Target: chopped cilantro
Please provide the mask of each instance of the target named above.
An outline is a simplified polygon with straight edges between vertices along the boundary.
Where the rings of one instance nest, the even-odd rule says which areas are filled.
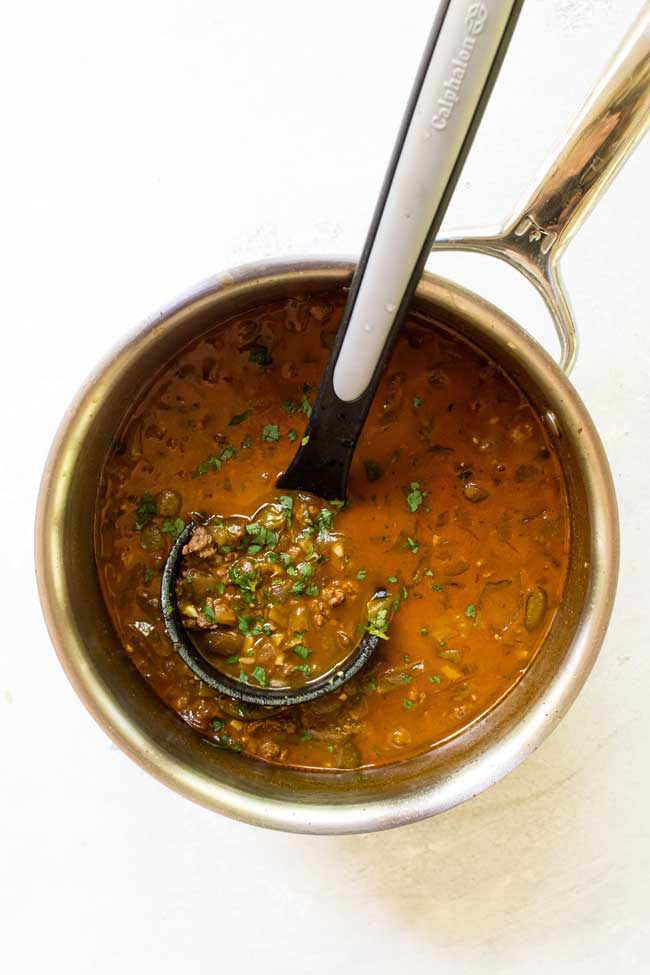
[[[415,397],[413,400],[413,405],[415,409],[419,409],[421,407],[423,400],[419,397]]]
[[[316,527],[318,531],[317,537],[317,541],[321,543],[327,542],[334,527],[334,513],[328,508],[323,508],[320,512],[316,520]],[[335,507],[336,502],[331,502],[331,506]]]
[[[239,425],[243,422],[252,414],[252,410],[248,409],[241,413],[232,416],[229,422],[229,426],[235,426]]]
[[[246,532],[253,537],[254,543],[248,547],[248,552],[255,555],[263,547],[274,548],[277,544],[279,540],[279,532],[268,529],[263,525],[256,522],[246,525]]]
[[[226,663],[231,664],[238,662],[239,658],[239,654],[235,654],[226,658]]]
[[[148,493],[143,493],[136,511],[136,518],[135,525],[137,530],[141,530],[152,521],[153,517],[157,514],[157,509],[156,504],[152,496]]]
[[[282,403],[282,408],[287,414],[292,415],[300,412],[304,413],[308,418],[311,414],[312,409],[306,394],[309,388],[306,384],[303,387],[303,391],[301,401],[287,400]]]
[[[216,742],[208,741],[208,744],[214,745],[216,747],[222,747],[237,752],[241,751],[241,745],[238,744],[232,739],[230,735],[224,732],[225,733],[220,734]]]
[[[475,619],[477,615],[476,605],[470,603],[465,610],[465,616],[468,618]]]
[[[144,577],[145,584],[148,584],[153,578],[153,571],[148,566],[145,570]]]
[[[306,394],[311,389],[307,383],[303,384],[301,402],[300,406],[301,410],[307,417],[311,417],[312,408]]]
[[[309,435],[306,435],[302,437],[301,442],[301,446],[305,446],[309,443],[310,437]]]
[[[214,624],[216,621],[216,616],[211,606],[207,604],[202,609],[203,614],[210,624]]]
[[[264,426],[262,433],[262,439],[266,442],[277,442],[280,438],[280,431],[278,425],[274,424],[269,424]]]
[[[255,602],[254,592],[260,581],[260,577],[253,572],[244,572],[236,562],[229,569],[229,575],[230,581],[240,589],[240,597],[250,605]]]
[[[406,548],[407,546],[414,554],[418,552],[420,547],[418,543],[413,539],[407,536]]]
[[[162,524],[162,531],[173,536],[175,540],[182,532],[185,527],[185,522],[180,518],[173,519],[165,518]]]
[[[365,579],[367,574],[367,570],[363,569],[361,569],[356,573],[356,578],[357,580],[361,580]]]
[[[406,498],[409,510],[411,513],[415,513],[423,503],[425,497],[429,492],[422,492],[418,482],[411,482],[409,491],[405,487]]]
[[[409,699],[404,699],[402,703],[403,707],[408,710],[409,709],[411,709],[414,705],[414,701],[413,701]]]
[[[251,635],[251,629],[255,623],[255,618],[249,615],[237,616],[238,626],[241,633],[245,636]]]
[[[288,431],[287,436],[289,440],[289,441],[293,442],[297,439],[298,435],[295,429],[292,428]]]
[[[429,677],[430,682],[437,684],[441,682],[441,677],[437,674],[436,674]]]
[[[310,656],[310,651],[305,645],[302,644],[292,647],[293,652],[300,656],[300,657],[305,660]]]
[[[387,578],[387,582],[392,583],[396,583],[398,580],[396,576],[390,576],[388,577]]]
[[[243,683],[248,683],[248,677],[244,671],[240,669],[240,674],[239,672],[238,680]]]
[[[304,731],[301,737],[303,741],[307,741],[312,740],[314,736],[313,735],[312,733],[308,731]]]
[[[365,629],[368,633],[381,639],[388,640],[387,630],[389,625],[388,610],[384,607],[380,607],[370,617]]]
[[[213,719],[211,723],[212,729],[215,731],[219,731],[225,726],[224,722],[218,719]]]
[[[421,626],[420,633],[423,637],[424,636],[428,635],[428,629],[426,626],[423,626],[422,628]]]
[[[288,527],[291,525],[293,510],[293,498],[290,496],[281,496],[280,500],[286,519]]]
[[[318,586],[314,583],[308,585],[305,591],[306,595],[313,597],[320,595],[320,590]]]
[[[441,585],[435,583],[431,585],[431,589],[436,592],[443,592],[445,588]]]
[[[295,671],[301,672],[307,675],[311,675],[311,669],[308,664],[304,663],[304,664],[297,665],[292,669]]]
[[[259,665],[254,667],[252,671],[252,676],[262,687],[266,686],[267,682],[267,678],[265,668]]]
[[[235,449],[232,445],[226,444],[221,449],[216,455],[212,455],[206,460],[199,464],[197,468],[194,476],[206,474],[211,470],[220,471],[223,462],[230,460],[236,453]]]

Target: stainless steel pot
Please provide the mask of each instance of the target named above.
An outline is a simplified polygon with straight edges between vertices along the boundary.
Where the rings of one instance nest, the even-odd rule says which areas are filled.
[[[103,462],[120,421],[152,376],[183,346],[226,318],[277,297],[338,292],[349,284],[354,266],[349,261],[318,259],[277,261],[243,267],[206,281],[149,320],[99,367],[72,405],[54,442],[42,481],[36,524],[36,560],[41,599],[51,637],[69,678],[92,715],[120,747],[151,774],[190,799],[237,819],[291,832],[351,833],[397,826],[439,813],[477,794],[519,764],[551,732],[572,703],[594,664],[610,618],[618,572],[618,526],[614,490],[602,444],[583,404],[558,364],[523,330],[495,306],[450,282],[425,273],[414,300],[415,310],[458,331],[503,365],[544,417],[563,464],[570,499],[572,536],[567,593],[545,645],[519,683],[491,711],[460,735],[423,756],[381,769],[321,774],[278,768],[209,745],[161,702],[133,666],[115,634],[99,588],[93,549],[94,506]],[[551,199],[561,176],[572,188],[571,229],[575,229],[580,201],[590,206],[637,137],[650,105],[650,15],[646,6],[632,43],[628,41],[570,137],[531,201]],[[539,243],[536,274],[556,272],[552,247],[563,235],[529,208],[507,226],[527,250]],[[597,179],[577,180],[572,146],[582,145],[588,123],[590,160],[583,158],[582,169],[597,167]],[[574,357],[565,335],[563,363],[569,368]],[[594,111],[607,126],[594,127]]]

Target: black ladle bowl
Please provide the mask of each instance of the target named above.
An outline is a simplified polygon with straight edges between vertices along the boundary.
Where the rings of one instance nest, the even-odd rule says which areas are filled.
[[[176,539],[173,544],[164,566],[161,585],[161,601],[165,628],[175,650],[196,676],[217,692],[249,705],[258,706],[286,707],[290,705],[303,704],[335,691],[357,674],[370,658],[378,644],[378,637],[366,632],[350,655],[333,670],[299,687],[256,688],[229,676],[207,661],[192,640],[182,622],[176,599],[176,586],[183,548],[189,541],[196,526],[195,522],[190,522]],[[384,599],[386,592],[377,592],[377,597]]]
[[[441,4],[419,68],[365,244],[301,446],[277,486],[283,489],[309,492],[328,500],[345,499],[349,467],[362,429],[395,340],[406,315],[512,35],[523,0],[486,0],[463,11],[462,5]],[[164,568],[161,593],[166,628],[176,651],[197,676],[218,692],[248,704],[283,706],[309,701],[338,689],[361,669],[378,645],[377,637],[367,633],[341,666],[297,689],[255,688],[230,678],[208,663],[188,637],[176,608],[175,586],[182,549],[195,526],[191,523],[174,543]],[[448,79],[451,65],[457,65],[452,99]],[[472,70],[465,70],[471,58]]]

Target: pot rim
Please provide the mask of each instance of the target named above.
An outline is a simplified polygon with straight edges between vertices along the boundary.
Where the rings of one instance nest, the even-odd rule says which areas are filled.
[[[416,300],[486,321],[494,339],[515,352],[527,373],[543,388],[549,403],[576,432],[591,518],[591,568],[584,610],[564,660],[541,695],[499,742],[487,745],[481,757],[445,779],[395,799],[390,797],[362,804],[333,804],[272,799],[231,787],[194,769],[188,762],[178,760],[140,728],[84,659],[84,649],[67,623],[69,609],[61,584],[61,569],[65,561],[62,514],[73,468],[65,466],[92,419],[100,382],[128,356],[133,343],[155,343],[161,323],[189,304],[256,280],[310,274],[339,283],[354,270],[354,259],[313,257],[254,262],[205,279],[138,326],[107,355],[78,392],[61,423],[48,456],[38,496],[35,531],[36,572],[40,599],[50,637],[66,674],[87,709],[118,747],[158,780],[197,803],[241,821],[278,830],[307,833],[356,833],[394,827],[432,816],[474,796],[512,770],[541,744],[573,703],[594,664],[604,638],[614,602],[619,560],[618,516],[614,488],[605,452],[592,420],[573,386],[545,350],[527,333],[499,309],[460,286],[425,271],[416,293]]]

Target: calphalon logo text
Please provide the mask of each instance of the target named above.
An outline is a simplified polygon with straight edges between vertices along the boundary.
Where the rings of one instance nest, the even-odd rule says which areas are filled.
[[[438,130],[444,130],[456,104],[459,100],[459,94],[467,71],[467,67],[472,57],[476,43],[476,37],[482,32],[486,22],[488,14],[485,4],[481,2],[471,2],[465,18],[466,34],[456,55],[452,58],[449,78],[443,83],[444,93],[438,98],[437,103],[438,108],[431,121],[432,126]]]

